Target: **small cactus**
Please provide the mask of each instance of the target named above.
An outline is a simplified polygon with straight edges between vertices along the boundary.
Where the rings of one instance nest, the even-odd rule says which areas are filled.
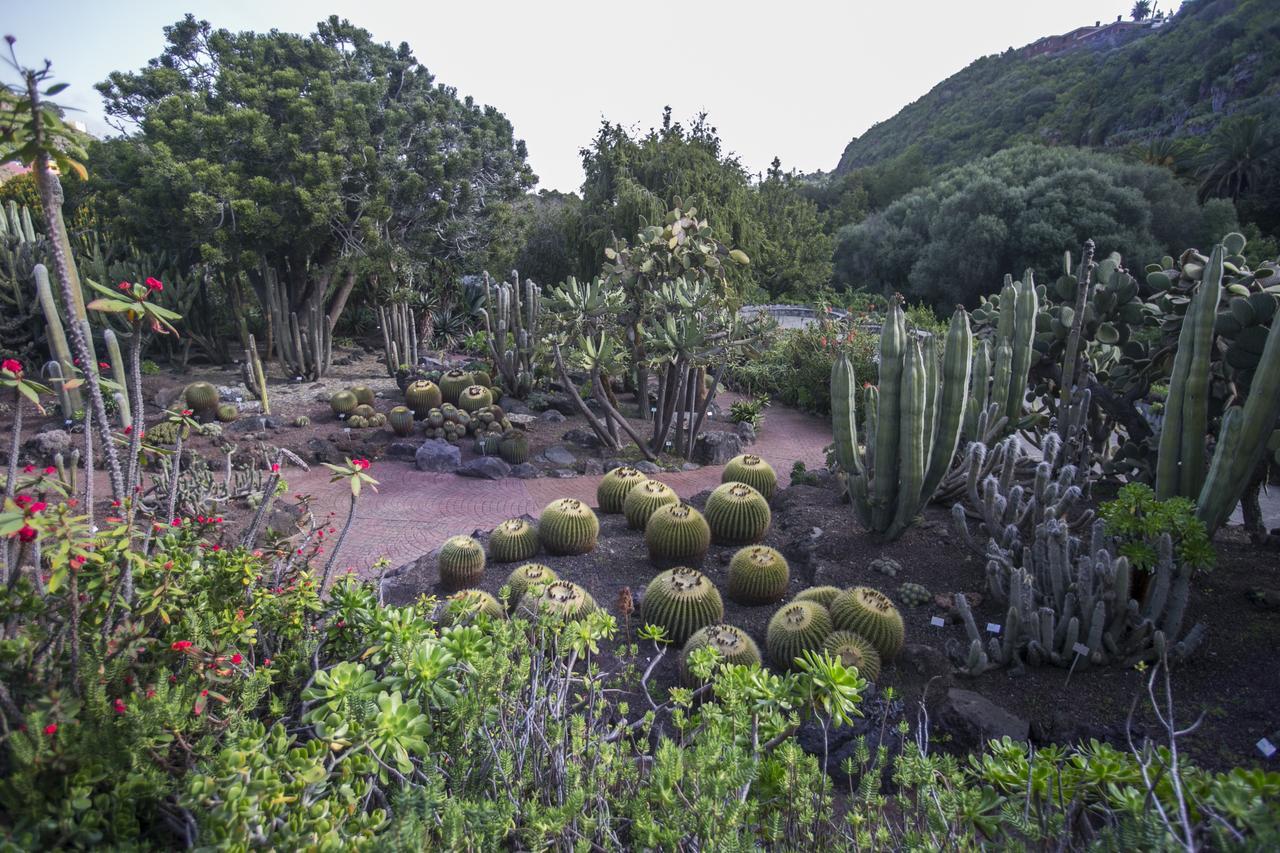
[[[711,531],[706,520],[698,510],[682,502],[659,507],[650,517],[645,527],[645,539],[651,562],[659,568],[677,565],[701,566],[711,542]]]
[[[227,423],[237,420],[239,416],[239,410],[234,403],[221,403],[216,407],[215,412],[216,419],[220,422]]]
[[[416,380],[407,386],[404,393],[405,403],[414,413],[418,419],[425,417],[429,411],[439,408],[444,401],[439,387],[434,383],[428,380]]]
[[[405,406],[397,406],[392,408],[387,418],[393,432],[398,436],[404,437],[412,434],[414,425],[414,416],[412,410]]]
[[[788,669],[792,667],[796,658],[806,651],[819,651],[833,629],[831,617],[823,605],[810,601],[795,601],[781,607],[769,621],[766,634],[766,644],[770,658],[777,666]]]
[[[482,578],[485,565],[485,555],[480,543],[471,537],[463,535],[450,538],[442,545],[438,559],[439,570],[442,584],[449,590],[460,590],[474,585]]]
[[[449,595],[442,603],[438,613],[438,621],[441,627],[451,627],[457,625],[469,624],[474,621],[476,616],[483,614],[495,619],[506,618],[506,611],[493,595],[480,589],[465,589]]]
[[[371,407],[374,402],[374,392],[367,386],[362,384],[360,385],[351,386],[350,391],[356,398],[358,405],[366,405]]]
[[[184,440],[190,435],[190,428],[178,421],[170,421],[166,420],[159,423],[147,430],[146,435],[147,442],[153,446],[166,446],[175,445],[179,434],[181,434]]]
[[[905,630],[902,616],[889,598],[879,591],[869,587],[856,587],[839,594],[831,605],[831,614],[837,629],[859,633],[872,643],[885,661],[890,661],[896,657],[904,644]]]
[[[644,622],[665,628],[667,642],[682,645],[695,631],[724,619],[724,609],[720,594],[710,579],[697,570],[684,567],[678,567],[660,573],[647,586],[641,604],[641,617]]]
[[[755,605],[776,602],[785,595],[789,579],[789,566],[784,556],[778,551],[770,547],[757,545],[743,548],[735,554],[730,563],[727,593],[729,598],[742,604]]]
[[[499,456],[501,449],[501,436],[488,433],[477,435],[475,449],[477,453],[483,456]]]
[[[205,418],[212,416],[219,402],[219,395],[216,387],[208,382],[199,381],[189,384],[184,390],[184,398],[188,407],[200,417]]]
[[[907,582],[902,584],[899,590],[900,599],[909,607],[918,607],[925,604],[931,600],[931,595],[928,589],[917,583]]]
[[[880,655],[872,644],[861,635],[855,632],[839,630],[830,634],[823,643],[824,650],[841,661],[845,667],[855,667],[860,675],[868,681],[876,681],[880,675],[881,665]]]
[[[738,482],[727,482],[716,488],[708,498],[704,512],[715,542],[719,544],[732,545],[752,544],[761,541],[768,529],[771,519],[771,513],[768,502],[759,491],[748,485]]]
[[[487,371],[479,369],[473,369],[471,372],[472,380],[475,385],[481,386],[487,389],[491,388],[493,384],[491,376]]]
[[[504,461],[511,465],[518,465],[527,462],[529,457],[528,437],[520,430],[509,430],[502,435],[499,444],[499,454]]]
[[[489,558],[495,562],[504,563],[525,561],[537,554],[539,547],[539,535],[536,527],[523,519],[513,517],[492,530],[489,542]]]
[[[335,414],[341,417],[351,414],[359,404],[354,394],[348,390],[340,390],[331,396],[329,402],[332,409]]]
[[[545,585],[531,587],[520,600],[517,609],[519,615],[532,619],[542,612],[547,612],[555,618],[569,620],[580,619],[599,609],[592,597],[585,589],[569,581],[557,580]]]
[[[457,404],[460,409],[467,412],[475,412],[490,406],[493,402],[490,390],[483,386],[474,384],[467,387],[460,393]]]
[[[505,584],[508,589],[507,601],[513,610],[527,592],[532,588],[543,586],[559,579],[557,574],[548,566],[538,563],[526,563],[512,571]]]
[[[347,417],[346,422],[347,427],[353,429],[362,429],[369,426],[367,419],[361,415],[352,414]]]
[[[771,500],[777,488],[777,475],[767,461],[753,454],[742,454],[730,460],[726,465],[722,473],[722,482],[740,482],[751,486],[761,493],[767,501]]]
[[[365,418],[367,420],[373,417],[377,414],[372,405],[362,403],[357,405],[351,414]]]
[[[474,384],[472,375],[466,371],[454,369],[446,372],[441,376],[439,387],[445,402],[456,405],[463,392],[469,387]]]
[[[311,419],[305,415],[298,415],[293,422],[293,426],[297,428],[303,428],[311,426]]]
[[[695,680],[688,669],[688,660],[691,653],[698,648],[710,647],[715,649],[727,664],[748,666],[762,664],[762,659],[757,644],[746,632],[735,626],[721,623],[702,628],[689,637],[681,653],[681,675],[686,684],[693,684]]]
[[[871,561],[869,565],[871,569],[889,577],[895,577],[902,567],[899,562],[891,558],[884,557],[880,557]]]
[[[628,493],[623,504],[623,512],[631,529],[645,530],[650,517],[659,507],[679,503],[679,497],[670,487],[656,480],[648,480],[632,488]]]
[[[599,522],[593,511],[578,499],[566,498],[554,501],[543,510],[538,523],[539,539],[550,553],[560,555],[574,555],[587,553],[594,549],[599,533]]]
[[[644,473],[630,466],[621,466],[606,473],[597,488],[597,504],[600,512],[608,514],[622,513],[625,499],[632,488],[644,482],[648,479]]]
[[[815,601],[830,609],[834,600],[843,590],[839,587],[828,585],[807,588],[795,596],[795,600],[800,601]]]

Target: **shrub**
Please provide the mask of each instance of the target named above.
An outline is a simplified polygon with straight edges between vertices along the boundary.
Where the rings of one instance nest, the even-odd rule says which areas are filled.
[[[757,397],[766,397],[773,402],[822,415],[830,413],[830,378],[832,366],[840,354],[847,353],[853,359],[859,376],[875,377],[874,360],[878,338],[870,333],[834,320],[826,319],[806,329],[779,331],[766,349],[731,362],[726,373],[726,383],[743,393]]]
[[[1117,538],[1119,554],[1128,558],[1133,567],[1149,572],[1155,568],[1157,560],[1156,546],[1162,534],[1168,533],[1172,539],[1175,559],[1196,569],[1209,569],[1215,564],[1216,557],[1204,524],[1196,515],[1196,506],[1190,499],[1175,497],[1159,502],[1150,486],[1140,483],[1130,483],[1119,489],[1115,500],[1101,504],[1098,515],[1105,521],[1107,535]]]

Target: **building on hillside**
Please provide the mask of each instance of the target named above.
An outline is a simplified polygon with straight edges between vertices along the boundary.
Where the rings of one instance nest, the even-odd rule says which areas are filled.
[[[1120,15],[1114,22],[1105,24],[1098,20],[1091,26],[1080,27],[1067,33],[1043,38],[1018,50],[1018,55],[1030,57],[1055,54],[1084,47],[1099,48],[1115,47],[1142,36],[1166,24],[1170,19],[1161,12],[1152,17],[1141,21],[1124,20]]]

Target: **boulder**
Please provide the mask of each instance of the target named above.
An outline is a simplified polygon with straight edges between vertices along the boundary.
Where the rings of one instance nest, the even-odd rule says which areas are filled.
[[[160,388],[154,393],[153,398],[155,405],[159,408],[166,410],[173,409],[182,398],[185,387],[184,385],[176,385],[172,386],[164,386]]]
[[[525,416],[530,415],[531,410],[527,404],[515,398],[505,394],[499,401],[498,404],[508,416],[515,414]]]
[[[583,461],[583,473],[586,475],[600,475],[604,473],[603,465],[601,460],[594,458],[588,458]]]
[[[415,464],[418,470],[441,473],[449,473],[455,471],[461,464],[461,453],[460,448],[440,439],[432,439],[424,442],[415,452]]]
[[[540,476],[539,470],[530,463],[526,462],[513,466],[511,469],[510,476],[521,479],[534,479]]]
[[[568,431],[563,434],[562,439],[567,442],[584,448],[591,449],[598,448],[601,444],[600,439],[593,430],[582,428],[576,428]]]
[[[419,445],[418,443],[401,439],[390,442],[385,451],[387,456],[391,458],[401,459],[406,461],[415,460]]]
[[[566,420],[565,416],[561,413],[553,409],[549,409],[541,413],[540,419],[547,423],[561,423]]]
[[[544,458],[549,462],[558,466],[570,466],[576,464],[577,459],[574,453],[562,445],[552,445],[546,449],[543,453]]]
[[[662,471],[661,467],[649,460],[641,460],[631,464],[631,466],[642,473],[652,476],[657,474]]]
[[[743,446],[742,441],[736,433],[724,431],[714,431],[700,434],[696,440],[692,457],[692,461],[705,465],[721,465],[726,463],[736,456],[741,454]]]
[[[489,456],[481,456],[471,460],[456,469],[454,473],[460,476],[473,478],[494,480],[503,479],[511,474],[511,466],[500,458]]]
[[[935,717],[941,730],[949,733],[955,746],[968,749],[978,748],[989,740],[1007,737],[1013,740],[1026,741],[1031,731],[1029,722],[1014,715],[985,697],[973,691],[954,687],[949,689]]]
[[[743,421],[734,425],[734,431],[744,446],[753,444],[757,438],[756,430],[753,424],[747,421]]]
[[[530,414],[512,413],[507,412],[507,419],[513,427],[526,431],[537,421],[536,417]]]

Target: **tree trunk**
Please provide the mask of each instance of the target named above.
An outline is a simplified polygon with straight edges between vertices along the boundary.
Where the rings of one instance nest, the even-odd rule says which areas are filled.
[[[356,282],[356,272],[353,268],[348,270],[330,305],[329,312],[329,324],[330,332],[334,331]],[[412,362],[416,364],[416,357]]]

